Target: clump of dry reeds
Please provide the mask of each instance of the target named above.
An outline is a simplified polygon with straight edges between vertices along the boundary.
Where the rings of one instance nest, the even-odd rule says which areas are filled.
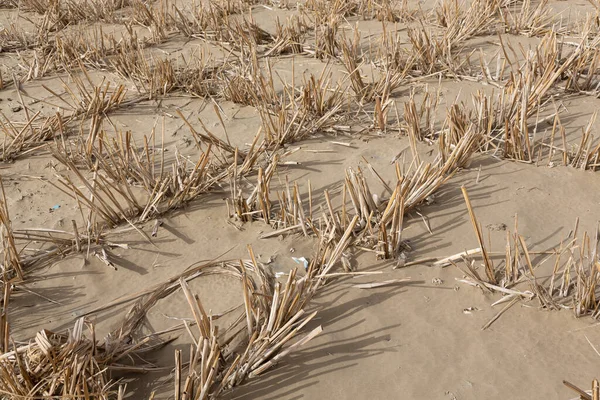
[[[310,295],[308,282],[296,278],[296,274],[293,270],[284,286],[277,282],[268,282],[269,278],[264,272],[257,275],[264,281],[253,282],[246,272],[245,262],[240,262],[245,318],[239,318],[233,327],[224,331],[218,331],[210,315],[206,314],[198,296],[192,294],[183,278],[180,283],[192,311],[198,332],[192,336],[193,344],[189,357],[191,361],[189,367],[183,370],[179,351],[176,355],[175,398],[179,400],[192,398],[203,399],[219,395],[224,389],[229,389],[261,374],[276,364],[289,353],[309,341],[321,332],[322,328],[318,326],[292,345],[284,346],[291,340],[315,317],[315,312],[308,314],[303,309]],[[225,347],[225,343],[234,343],[239,335],[245,337],[242,345]],[[237,329],[237,325],[241,325],[245,329]],[[225,340],[225,335],[231,336]]]
[[[193,317],[193,323],[186,324],[192,343],[189,354],[183,358],[181,349],[175,352],[174,390],[176,399],[204,399],[217,396],[225,390],[241,384],[247,380],[258,376],[276,364],[288,354],[320,333],[322,329],[319,325],[293,344],[289,344],[315,316],[316,312],[308,313],[306,309],[310,300],[336,263],[336,251],[344,250],[344,245],[335,251],[322,249],[318,251],[308,267],[304,276],[293,269],[284,283],[277,281],[269,268],[256,261],[253,251],[249,246],[250,259],[212,262],[192,266],[183,273],[140,293],[118,299],[91,312],[100,312],[119,304],[139,298],[120,328],[129,332],[159,300],[166,298],[180,289],[184,294]],[[192,292],[188,284],[191,280],[214,274],[220,274],[240,281],[244,300],[242,305],[227,312],[232,323],[225,327],[219,320],[223,315],[211,315],[203,306],[201,296]],[[184,369],[185,359],[189,361]]]
[[[270,183],[278,160],[274,160],[264,172],[259,172],[257,183],[251,195],[246,197],[242,196],[242,190],[234,182],[231,203],[234,209],[229,211],[230,216],[234,215],[241,221],[260,219],[272,225],[277,230],[263,235],[264,238],[289,233],[301,232],[305,235],[315,234],[320,240],[331,241],[343,236],[344,232],[348,232],[345,241],[354,240],[364,249],[371,251],[384,258],[397,258],[403,250],[402,227],[405,214],[426,200],[459,169],[465,166],[472,153],[477,150],[482,138],[480,133],[472,127],[454,143],[442,137],[440,141],[440,153],[432,163],[422,163],[416,156],[410,167],[405,172],[397,162],[395,168],[397,179],[396,184],[390,187],[368,163],[367,165],[377,180],[384,188],[385,194],[380,196],[373,192],[361,168],[347,170],[344,185],[340,195],[333,201],[328,191],[324,192],[325,203],[322,207],[321,216],[316,216],[311,187],[308,183],[308,208],[307,210],[297,183],[290,184],[287,180],[281,192],[276,192],[279,203],[276,207],[271,199]],[[334,202],[341,203],[339,212],[335,210]]]
[[[487,150],[493,150],[502,154],[506,158],[529,162],[533,162],[536,154],[535,139],[540,111],[565,75],[569,75],[577,63],[589,51],[587,46],[582,43],[567,57],[561,58],[561,49],[557,42],[557,37],[555,33],[549,33],[541,40],[540,44],[535,52],[528,52],[525,60],[518,70],[513,70],[501,93],[497,96],[486,96],[479,93],[475,98],[475,118],[486,127],[488,140],[485,146]],[[531,118],[536,116],[536,123],[532,124]]]
[[[542,36],[553,29],[553,18],[549,9],[547,0],[540,1],[537,5],[533,4],[531,0],[525,0],[521,2],[520,7],[516,4],[510,5],[499,9],[499,15],[503,22],[506,32],[513,34],[519,34],[529,36]]]
[[[58,176],[58,183],[53,185],[70,197],[89,208],[92,217],[87,220],[92,225],[107,223],[113,227],[130,220],[142,221],[178,207],[210,189],[214,184],[226,176],[226,172],[211,176],[211,145],[209,144],[205,151],[201,151],[198,160],[193,164],[186,158],[177,153],[172,163],[166,166],[163,158],[157,168],[147,157],[155,158],[155,155],[136,150],[132,143],[122,143],[122,147],[111,153],[103,154],[102,164],[94,164],[96,168],[101,165],[103,169],[95,169],[91,178],[86,177],[69,158],[56,152],[53,156],[77,178],[75,182],[68,176]],[[138,183],[143,192],[135,194],[130,185]],[[75,183],[77,181],[85,187],[83,191]],[[93,148],[89,156],[94,158],[96,152]]]
[[[342,61],[348,73],[348,80],[359,104],[363,105],[366,103],[374,102],[377,98],[381,104],[385,105],[393,93],[404,81],[408,75],[408,68],[401,69],[396,67],[390,68],[384,64],[382,71],[377,71],[378,77],[373,79],[369,83],[362,75],[362,69],[364,65],[359,49],[359,38],[358,33],[355,29],[355,35],[352,40],[344,40],[341,44]]]
[[[265,54],[266,57],[273,55],[292,54],[300,54],[304,52],[304,43],[305,37],[308,31],[308,25],[301,17],[293,16],[289,18],[283,26],[277,19],[276,33],[268,49]]]
[[[80,317],[72,329],[64,333],[58,333],[42,329],[30,343],[18,346],[15,344],[11,350],[6,350],[0,357],[0,391],[11,398],[33,398],[44,397],[109,399],[114,398],[123,398],[125,388],[110,379],[110,370],[137,372],[150,371],[154,366],[143,361],[138,355],[157,346],[155,337],[148,337],[133,342],[131,336],[123,334],[110,335],[102,342],[98,342],[93,324]],[[84,332],[87,325],[88,335]],[[136,361],[138,365],[132,364],[131,361]]]
[[[23,280],[24,278],[23,267],[20,254],[17,248],[9,212],[3,183],[0,178],[1,199],[0,197],[0,234],[1,238],[3,259],[2,264],[2,280],[5,284],[14,279],[19,280]]]
[[[9,52],[21,51],[37,47],[43,43],[41,39],[48,38],[44,36],[41,38],[21,30],[19,28],[15,23],[11,23],[7,26],[3,27],[0,31],[0,53]]]
[[[264,168],[259,167],[257,174],[257,181],[250,195],[244,196],[238,177],[236,170],[230,184],[231,196],[231,204],[232,210],[228,211],[230,217],[234,217],[240,221],[247,222],[260,219],[269,225],[271,218],[271,208],[272,204],[269,197],[270,191],[270,184],[278,164],[279,158],[276,153],[268,166]],[[229,209],[229,199],[227,204]]]
[[[62,134],[61,127],[63,123],[62,119],[59,114],[47,118],[41,117],[39,112],[29,117],[25,123],[15,122],[11,122],[4,114],[0,114],[0,130],[4,137],[2,145],[0,149],[0,159],[5,162],[14,160],[17,158],[33,152],[46,146],[48,141],[52,139],[58,134]]]
[[[478,0],[472,1],[466,9],[467,2],[458,3],[456,0],[441,0],[434,10],[438,23],[445,28],[444,35],[444,41],[450,49],[462,43],[469,38],[491,32],[493,28],[493,21],[501,2],[498,0]]]
[[[436,140],[438,133],[435,128],[436,113],[440,102],[440,97],[439,92],[435,93],[425,90],[424,95],[418,103],[415,97],[415,90],[411,91],[409,99],[404,104],[404,111],[398,125],[398,130],[403,134],[408,135],[412,142],[425,140],[431,141]],[[448,109],[447,122],[452,123],[458,120],[453,113],[462,112],[462,108],[455,104]],[[452,143],[456,143],[458,138],[453,138]],[[469,124],[467,119],[463,124]]]
[[[61,1],[55,0],[22,0],[19,5],[23,10],[38,13],[51,22],[55,29],[61,29],[67,26],[76,24],[82,21],[95,21],[116,22],[118,19],[116,12],[121,9],[129,6],[135,1],[123,0],[86,0],[82,1],[72,0]]]
[[[498,292],[508,296],[503,301],[514,299],[537,299],[541,308],[552,310],[572,309],[576,317],[589,316],[596,318],[600,317],[598,310],[600,303],[596,295],[600,281],[600,277],[597,267],[600,257],[598,251],[600,230],[592,238],[584,231],[582,238],[578,238],[578,220],[568,239],[551,251],[543,252],[534,252],[528,248],[525,238],[517,232],[518,220],[515,218],[515,233],[507,231],[503,265],[496,267],[493,262],[491,252],[485,243],[482,230],[477,220],[465,187],[463,193],[479,245],[477,249],[453,257],[457,259],[463,258],[466,269],[460,268],[467,276],[462,282],[479,287],[491,292]],[[549,278],[543,280],[536,277],[536,273],[545,261],[553,259],[552,273]],[[485,278],[478,273],[474,257],[481,257],[485,271]],[[537,262],[534,261],[533,254],[547,256]],[[519,285],[528,285],[529,290],[518,289]]]

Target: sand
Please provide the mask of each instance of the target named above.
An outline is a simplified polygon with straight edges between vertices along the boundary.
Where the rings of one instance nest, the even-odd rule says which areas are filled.
[[[396,259],[378,259],[374,253],[350,246],[346,253],[354,270],[378,274],[332,279],[313,299],[309,309],[319,311],[302,333],[322,325],[323,332],[263,374],[225,392],[223,399],[441,399],[572,398],[576,394],[561,383],[565,379],[586,390],[598,375],[600,337],[597,322],[588,316],[576,318],[572,309],[542,310],[537,301],[520,301],[484,331],[482,327],[506,305],[491,305],[501,298],[500,293],[490,293],[461,282],[465,273],[454,266],[434,267],[431,261],[398,269]],[[299,232],[260,239],[274,229],[263,221],[243,222],[229,217],[226,202],[231,196],[228,178],[183,206],[135,225],[147,235],[161,222],[151,242],[127,223],[106,230],[120,247],[109,248],[112,267],[85,251],[58,256],[28,272],[24,282],[16,284],[8,312],[12,339],[25,343],[42,329],[60,331],[71,328],[76,319],[85,315],[96,324],[98,338],[118,327],[131,303],[97,313],[87,313],[120,297],[168,280],[198,261],[248,258],[247,245],[273,272],[285,278],[292,268],[302,268],[292,257],[312,259],[319,240]],[[536,253],[555,250],[579,221],[578,232],[595,233],[600,209],[598,172],[561,165],[559,154],[551,161],[520,162],[490,151],[480,151],[435,193],[434,198],[406,213],[403,234],[407,246],[406,261],[445,257],[479,246],[460,187],[465,187],[496,265],[504,258],[506,230],[512,231],[518,215],[518,229],[538,265],[547,255]],[[369,173],[364,160],[379,172],[387,184],[395,186],[394,160],[408,167],[412,159],[411,141],[406,132],[398,130],[394,108],[401,117],[413,91],[418,104],[426,91],[440,96],[432,118],[439,130],[450,106],[462,103],[470,110],[475,93],[497,94],[505,80],[489,83],[482,76],[479,57],[495,67],[497,57],[504,59],[500,40],[512,49],[511,62],[524,63],[526,50],[539,47],[543,34],[487,33],[466,39],[460,56],[470,55],[471,64],[462,74],[413,74],[391,93],[387,127],[383,132],[373,125],[373,101],[365,101],[360,112],[343,113],[333,124],[279,150],[291,152],[273,175],[273,202],[287,180],[298,183],[304,194],[310,180],[315,208],[325,207],[324,190],[335,196],[337,208],[347,168],[363,167],[372,191],[384,197],[383,185]],[[0,119],[18,124],[39,112],[39,116],[67,115],[76,104],[66,89],[76,87],[74,76],[84,80],[85,85],[110,82],[111,90],[121,83],[126,90],[125,103],[107,111],[100,125],[109,137],[128,130],[139,145],[154,130],[158,139],[164,131],[164,155],[171,162],[177,154],[195,163],[198,157],[194,136],[178,112],[201,133],[200,121],[218,138],[246,151],[258,131],[265,128],[254,105],[236,103],[218,96],[198,96],[179,89],[149,97],[134,79],[118,73],[102,60],[85,68],[88,77],[74,69],[70,74],[50,62],[47,72],[29,68],[41,46],[24,49],[3,48],[0,39]],[[46,141],[42,147],[4,159],[0,171],[13,230],[40,228],[72,231],[72,219],[85,230],[78,202],[53,186],[59,175],[74,177],[53,155],[62,140],[72,144],[89,133],[91,115],[83,115],[71,122],[63,138]],[[264,71],[269,61],[276,92],[283,93],[293,83],[299,91],[305,76],[330,73],[333,87],[338,81],[354,111],[357,106],[341,58],[314,58],[314,33],[308,30],[305,53],[274,55],[260,61]],[[147,357],[163,370],[142,374],[114,374],[127,383],[128,399],[147,399],[153,391],[157,399],[173,398],[173,350],[188,351],[191,340],[185,331],[179,331],[168,345]],[[175,60],[179,67],[200,54],[221,62],[240,50],[207,34],[188,37],[173,28],[143,50],[145,55]],[[553,114],[558,106],[568,148],[575,149],[588,122],[600,105],[597,89],[567,92],[560,90],[540,110],[540,118]],[[359,47],[368,53],[384,35],[396,34],[408,49],[407,27],[419,27],[415,20],[401,19],[395,23],[352,15],[341,18],[338,35],[359,36]],[[238,280],[211,275],[189,283],[208,311],[217,314],[244,303]],[[549,0],[549,15],[571,32],[560,37],[569,42],[579,42],[576,33],[588,14],[597,16],[597,2]],[[286,1],[251,4],[253,23],[276,36],[278,23],[305,12],[304,2]],[[159,332],[192,315],[181,292],[158,302],[147,314],[147,328]],[[105,33],[127,36],[122,21],[137,15],[127,6],[108,17],[71,22],[50,35],[85,32],[101,25]],[[0,0],[0,30],[15,20],[19,29],[33,34],[39,15],[22,5],[20,9]],[[437,1],[405,2],[415,16],[423,16],[427,29],[444,32],[434,19]],[[134,17],[130,22],[139,39],[157,37],[157,28]],[[415,143],[422,160],[433,160],[439,146],[433,140]],[[353,284],[411,277],[409,282],[371,289],[358,289]],[[367,61],[359,67],[367,82],[381,75],[380,67]],[[552,272],[553,258],[543,262],[535,278],[546,284]],[[553,128],[551,118],[536,127],[538,141]],[[246,191],[257,181],[255,171],[242,181]],[[591,125],[591,134],[597,137],[600,120]],[[162,2],[148,2],[157,15]],[[18,91],[12,83],[12,75],[21,82]],[[30,250],[48,245],[29,243]],[[137,187],[136,196],[144,198],[143,190]],[[528,120],[533,130],[536,115]],[[177,1],[182,10],[189,2]],[[475,262],[482,274],[481,258]]]

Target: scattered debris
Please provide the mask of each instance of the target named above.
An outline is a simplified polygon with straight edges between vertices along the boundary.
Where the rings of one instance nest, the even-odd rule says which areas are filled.
[[[304,257],[292,257],[292,260],[299,264],[303,265],[304,269],[307,270],[309,265],[309,261]]]
[[[505,231],[507,230],[507,226],[505,223],[502,223],[498,224],[490,224],[486,225],[486,227],[488,230],[495,231]]]

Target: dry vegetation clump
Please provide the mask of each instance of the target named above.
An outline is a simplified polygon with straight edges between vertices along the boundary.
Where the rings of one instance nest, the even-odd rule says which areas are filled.
[[[0,385],[0,392],[13,398],[26,398],[51,397],[72,398],[76,397],[102,399],[123,398],[125,388],[109,378],[109,370],[140,372],[152,370],[154,366],[143,361],[140,355],[163,344],[153,335],[134,342],[127,332],[122,331],[108,336],[102,341],[97,341],[94,324],[80,317],[72,329],[64,333],[58,333],[42,329],[30,343],[18,346],[14,343],[11,350],[7,349],[0,357],[1,374]],[[131,364],[131,360],[136,360],[137,364]]]
[[[507,230],[504,259],[496,266],[485,243],[466,190],[463,186],[463,193],[480,247],[472,251],[454,256],[454,260],[441,261],[451,263],[458,267],[467,276],[460,282],[479,287],[488,292],[498,292],[504,295],[500,302],[537,299],[539,308],[552,310],[571,309],[577,318],[588,315],[598,319],[598,308],[600,304],[596,295],[600,279],[597,268],[599,260],[598,247],[598,232],[592,237],[585,231],[580,239],[578,235],[578,220],[571,235],[552,251],[540,253],[547,256],[537,262],[534,261],[533,253],[527,246],[525,237],[518,232],[516,218],[514,234]],[[542,265],[549,259],[553,266],[549,279],[543,279],[535,274],[543,269]],[[475,257],[481,257],[485,268],[485,277],[480,274],[475,261]],[[453,262],[462,259],[464,267]],[[521,289],[524,285],[528,290]]]
[[[505,32],[513,34],[519,34],[529,36],[543,36],[551,31],[555,31],[555,24],[551,12],[548,7],[548,0],[542,0],[536,5],[530,0],[525,0],[519,3],[505,5],[507,6],[500,9],[500,16],[505,28]]]
[[[265,57],[276,55],[293,54],[301,54],[305,52],[305,38],[309,29],[307,24],[302,17],[292,16],[286,20],[286,24],[281,24],[278,18],[276,22],[276,32],[269,45],[269,49],[265,53]]]
[[[230,164],[224,165],[213,154],[210,142],[203,150],[199,148],[197,161],[193,162],[179,154],[175,154],[175,159],[167,164],[162,156],[156,161],[155,151],[152,155],[145,148],[139,149],[125,137],[125,141],[108,143],[103,133],[98,137],[99,145],[89,147],[86,157],[82,162],[93,163],[92,176],[88,178],[74,163],[69,157],[59,153],[54,153],[54,157],[70,171],[76,179],[75,183],[69,176],[57,176],[57,184],[51,183],[64,193],[89,209],[90,213],[87,223],[91,226],[101,226],[105,223],[112,227],[129,221],[141,222],[176,208],[209,191],[218,182],[223,180],[230,173],[226,170]],[[138,184],[143,193],[134,193],[131,185]],[[83,192],[76,183],[82,184],[85,188]]]
[[[407,170],[403,170],[399,163],[395,164],[397,183],[389,186],[368,162],[367,166],[386,193],[381,198],[372,191],[362,169],[348,168],[341,194],[336,198],[332,198],[327,190],[323,194],[327,205],[321,209],[321,216],[316,216],[310,181],[308,185],[308,205],[302,200],[303,196],[296,181],[291,185],[287,180],[284,188],[273,195],[270,187],[279,160],[275,158],[265,170],[259,169],[257,182],[250,194],[245,197],[239,182],[234,181],[232,185],[232,195],[230,201],[229,216],[245,222],[253,220],[262,220],[276,229],[273,233],[263,234],[263,238],[297,232],[301,232],[306,236],[314,234],[321,240],[330,240],[346,232],[353,232],[346,239],[384,259],[397,259],[403,250],[402,233],[402,224],[406,213],[432,196],[455,173],[467,163],[470,157],[480,144],[481,134],[472,127],[462,135],[456,144],[451,145],[442,137],[439,142],[440,152],[432,163],[423,163],[416,157]],[[335,210],[334,204],[339,204],[339,211]]]
[[[176,399],[205,398],[217,396],[225,390],[241,384],[247,380],[258,376],[279,362],[282,358],[320,333],[322,329],[319,325],[287,347],[283,347],[299,335],[301,330],[318,314],[306,310],[311,299],[325,282],[329,272],[338,262],[338,255],[347,245],[331,243],[320,246],[303,276],[292,269],[285,283],[278,282],[268,267],[257,262],[253,252],[249,246],[250,259],[206,263],[192,266],[186,272],[143,292],[117,299],[109,305],[92,311],[96,313],[118,304],[138,299],[120,328],[126,332],[132,332],[131,326],[137,326],[144,316],[159,300],[167,298],[181,289],[189,305],[194,322],[185,325],[193,343],[187,364],[182,357],[181,350],[175,351],[175,367],[174,390]],[[234,322],[223,328],[219,320],[226,314],[212,315],[203,307],[201,296],[192,292],[188,284],[191,280],[215,274],[233,278],[241,282],[244,301],[243,305],[227,312],[228,319]]]
[[[5,162],[14,160],[19,157],[24,156],[47,146],[47,141],[53,139],[56,135],[60,135],[63,122],[59,114],[44,119],[39,113],[35,113],[26,123],[11,122],[4,114],[0,118],[0,130],[4,137],[0,153],[0,159]]]

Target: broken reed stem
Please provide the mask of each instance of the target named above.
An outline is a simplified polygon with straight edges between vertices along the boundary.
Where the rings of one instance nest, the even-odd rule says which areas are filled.
[[[493,265],[491,260],[487,252],[481,231],[474,212],[470,202],[466,188],[462,185],[461,189],[468,210],[472,225],[477,237],[480,247],[485,267],[487,277],[492,284],[496,284],[497,282]]]

